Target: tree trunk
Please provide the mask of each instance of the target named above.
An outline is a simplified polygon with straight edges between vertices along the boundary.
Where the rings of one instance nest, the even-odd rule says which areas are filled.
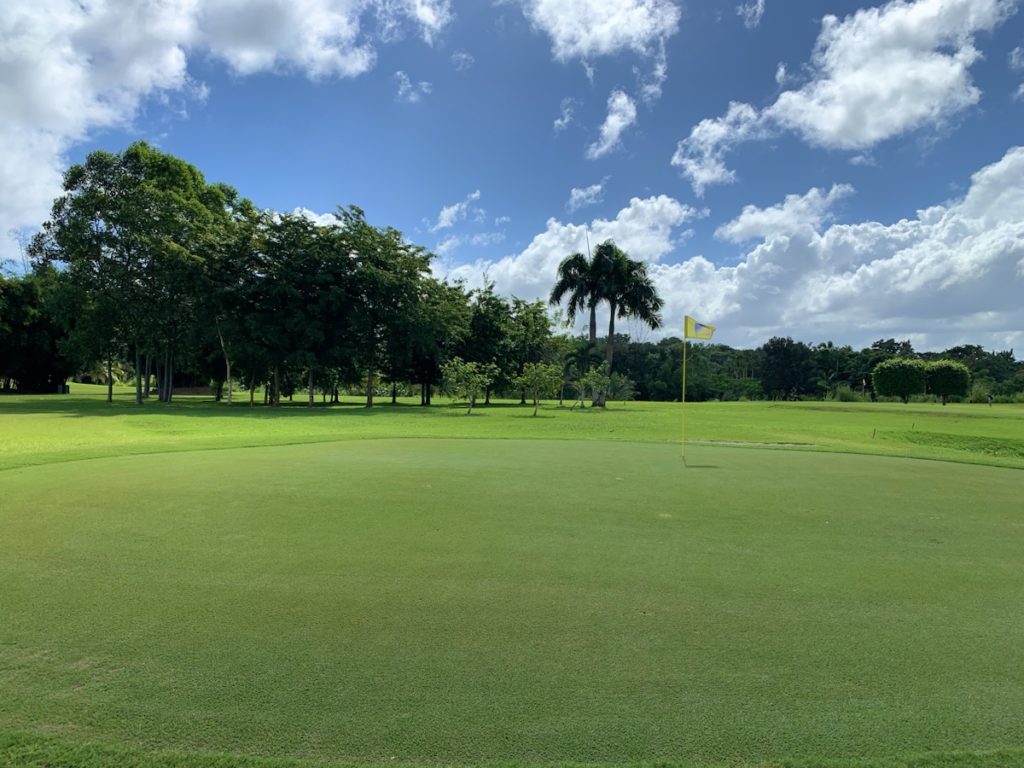
[[[275,365],[273,369],[273,385],[272,406],[276,408],[280,406],[280,384],[279,367]]]
[[[606,360],[608,364],[608,374],[611,375],[614,352],[615,316],[617,308],[615,302],[609,302],[610,311],[609,328],[606,346]]]
[[[536,417],[538,413],[539,400],[535,398],[534,401],[534,409],[533,416]]]
[[[226,366],[227,388],[227,402],[229,406],[232,404],[232,387],[231,364],[221,330],[218,321],[216,326],[217,330],[217,334],[225,361]],[[218,395],[218,400],[221,398]]]
[[[372,369],[368,369],[367,374],[366,399],[365,408],[372,408],[374,403],[374,372]]]
[[[152,355],[147,353],[146,357],[145,384],[143,395],[143,397],[148,399],[150,396],[152,368]]]
[[[473,407],[475,403],[475,396],[470,396],[469,401],[469,407],[467,411],[467,415],[470,415],[472,411]]]
[[[312,369],[310,369],[308,377],[308,392],[309,402],[308,404],[310,408],[314,407],[315,399],[314,381],[314,377]]]
[[[164,402],[171,403],[173,399],[174,381],[174,351],[172,346],[168,352],[167,381],[166,400]]]
[[[608,375],[610,378],[614,354],[615,322],[617,307],[615,303],[610,301],[609,304],[610,313],[608,334],[606,342],[606,361],[608,368]],[[599,394],[595,393],[595,398],[593,404],[600,407],[605,407],[607,394],[603,391]]]
[[[112,369],[112,361],[111,356],[108,352],[107,361],[107,402],[112,404],[112,392],[113,388]]]
[[[135,360],[136,384],[135,405],[143,405],[143,399],[142,386],[143,382],[142,363],[142,357],[138,346],[136,343],[135,350]]]
[[[427,398],[426,405],[428,406],[432,405],[432,383],[428,382],[427,387]]]
[[[249,404],[250,408],[254,407],[255,380],[251,380],[249,390]]]
[[[391,392],[391,404],[396,406],[397,402],[397,384],[393,381]]]
[[[589,339],[591,344],[595,343],[597,338],[596,305],[592,305],[590,306]]]

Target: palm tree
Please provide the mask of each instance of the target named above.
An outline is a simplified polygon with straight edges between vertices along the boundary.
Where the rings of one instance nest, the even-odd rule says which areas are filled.
[[[637,318],[654,330],[660,328],[662,324],[660,313],[664,303],[658,294],[643,262],[632,260],[609,239],[595,249],[593,268],[598,274],[598,283],[600,287],[600,298],[609,303],[609,327],[606,345],[606,361],[611,372],[614,353],[615,319]]]
[[[592,345],[596,340],[596,308],[603,301],[608,302],[610,311],[608,336],[606,346],[606,359],[610,376],[614,353],[614,332],[616,318],[638,318],[654,330],[662,326],[660,314],[664,302],[658,295],[644,263],[632,260],[609,239],[595,248],[593,258],[589,259],[580,253],[574,253],[559,264],[557,279],[550,296],[550,304],[558,304],[568,295],[567,322],[573,324],[577,313],[587,308],[590,313],[589,339]]]
[[[550,305],[557,305],[568,295],[567,323],[573,326],[578,312],[588,309],[590,314],[589,329],[590,343],[596,342],[597,331],[596,308],[602,298],[596,272],[593,267],[593,262],[582,254],[577,252],[564,259],[558,267],[557,278],[550,295]]]

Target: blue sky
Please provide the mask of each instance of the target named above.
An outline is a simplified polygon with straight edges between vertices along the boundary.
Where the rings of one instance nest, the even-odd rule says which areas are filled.
[[[15,0],[0,31],[0,229],[25,231],[44,217],[63,168],[97,148],[117,150],[142,137],[199,166],[210,180],[227,181],[263,207],[318,216],[350,203],[439,253],[437,272],[478,285],[486,275],[504,292],[530,298],[546,295],[559,259],[593,239],[612,237],[634,256],[647,260],[664,297],[669,332],[689,313],[719,326],[722,341],[751,346],[777,334],[855,344],[896,335],[929,349],[967,341],[1001,349],[1024,343],[1024,145],[1024,11],[1015,0],[918,0],[886,3],[761,0],[707,3],[666,0],[372,0],[89,2]],[[17,247],[8,239],[0,256],[17,257]]]

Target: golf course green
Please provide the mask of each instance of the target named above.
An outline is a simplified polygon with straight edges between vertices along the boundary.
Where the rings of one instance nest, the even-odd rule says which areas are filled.
[[[0,399],[0,766],[222,766],[412,765],[933,766],[1024,766],[1024,408],[852,403],[711,403],[688,406],[686,458],[679,454],[679,404],[626,403],[580,412],[548,404],[539,415],[507,402],[466,415],[457,407],[247,408],[195,398],[140,408],[88,394]]]

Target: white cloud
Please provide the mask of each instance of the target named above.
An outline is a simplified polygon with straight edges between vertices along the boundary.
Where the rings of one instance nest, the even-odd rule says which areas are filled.
[[[738,143],[765,137],[768,133],[762,115],[748,104],[731,102],[726,115],[720,118],[703,120],[691,130],[690,136],[679,144],[671,162],[689,179],[696,194],[702,196],[707,186],[713,184],[730,183],[735,180],[735,172],[727,168],[724,161],[725,152]]]
[[[494,226],[502,226],[506,224],[511,223],[512,219],[508,216],[498,216],[494,221]]]
[[[143,3],[132,0],[81,3],[74,0],[5,0],[0,18],[0,257],[12,251],[3,233],[22,227],[38,225],[48,214],[53,198],[59,194],[67,150],[97,129],[129,125],[146,99],[167,99],[170,94],[202,101],[206,88],[190,79],[187,68],[189,57],[204,56],[225,62],[236,74],[245,75],[263,71],[300,73],[312,79],[358,76],[374,66],[379,39],[370,21],[382,14],[393,23],[417,31],[429,43],[451,20],[450,0],[260,0],[167,0]]]
[[[804,195],[788,195],[782,203],[768,208],[761,208],[751,205],[746,206],[737,218],[719,227],[716,231],[716,237],[738,243],[756,239],[766,239],[817,231],[830,216],[832,208],[838,201],[854,193],[853,187],[845,184],[836,184],[826,193],[818,188],[813,188]]]
[[[480,190],[476,190],[468,195],[463,201],[443,207],[438,216],[437,222],[430,229],[431,232],[436,232],[443,229],[450,228],[460,221],[464,220],[471,208],[472,204],[481,198],[481,194]]]
[[[465,71],[473,67],[475,63],[475,58],[467,52],[459,51],[451,55],[451,62],[457,71]]]
[[[340,225],[341,221],[334,212],[318,213],[307,208],[301,207],[296,207],[291,211],[291,215],[303,217],[319,226],[329,226]]]
[[[884,140],[924,127],[939,124],[979,101],[980,92],[971,79],[970,68],[981,56],[973,44],[973,35],[996,28],[1014,8],[1014,0],[894,0],[881,7],[861,10],[843,20],[825,15],[810,65],[811,79],[799,89],[782,92],[774,103],[761,112],[742,104],[749,118],[734,126],[729,125],[728,117],[702,121],[678,147],[672,162],[690,179],[698,193],[709,183],[730,182],[736,177],[724,166],[723,153],[737,142],[766,136],[783,129],[795,132],[811,145],[848,150],[865,150]],[[708,125],[719,127],[714,141],[708,141]],[[751,124],[759,124],[763,130],[743,133]],[[730,114],[739,108],[733,103]]]
[[[736,7],[737,14],[743,20],[744,26],[748,29],[755,29],[760,25],[765,9],[765,0],[754,0],[751,2],[743,3]]]
[[[776,84],[780,87],[784,86],[789,79],[786,65],[784,63],[780,62],[777,66],[776,72],[774,77]]]
[[[432,92],[432,83],[425,81],[421,81],[417,83],[413,83],[405,71],[396,71],[393,78],[398,82],[397,100],[409,103],[416,103],[422,100],[423,96],[428,95]]]
[[[668,76],[667,56],[664,41],[659,44],[658,52],[654,55],[651,72],[647,76],[643,76],[637,68],[633,68],[639,79],[639,87],[641,98],[649,105],[661,98],[663,85]]]
[[[727,343],[757,345],[773,334],[790,335],[807,340],[832,340],[865,345],[875,338],[914,335],[925,348],[940,348],[965,341],[1001,346],[1024,342],[1024,306],[1019,301],[1024,281],[1024,148],[1013,148],[1000,160],[974,174],[967,196],[948,205],[919,210],[916,217],[887,225],[877,222],[807,226],[815,211],[795,231],[793,226],[762,226],[763,239],[734,266],[716,266],[701,256],[651,270],[667,304],[666,317],[675,325],[686,311],[718,324]],[[791,198],[772,209],[781,220],[784,209],[798,209],[805,198]],[[827,209],[820,191],[813,209]]]
[[[1018,46],[1011,51],[1008,58],[1010,68],[1015,71],[1024,71],[1024,46]]]
[[[586,154],[587,159],[596,159],[606,156],[619,146],[622,134],[635,123],[637,115],[635,103],[629,96],[620,90],[616,90],[611,93],[608,100],[608,114],[600,130],[600,136],[598,140],[587,147]]]
[[[587,234],[592,245],[611,238],[634,258],[655,262],[672,251],[677,241],[673,235],[682,224],[699,217],[701,213],[665,195],[643,199],[635,198],[611,220],[595,219],[588,226],[560,222],[554,218],[548,219],[545,231],[537,235],[522,252],[496,260],[481,260],[452,269],[449,274],[455,278],[465,278],[470,285],[481,285],[484,274],[495,283],[499,291],[528,299],[547,298],[558,265],[562,259],[574,252],[587,252]]]
[[[459,236],[453,235],[443,239],[437,244],[433,250],[438,256],[445,257],[449,256],[462,242],[462,238]]]
[[[499,244],[505,240],[505,232],[485,232],[475,234],[470,237],[469,244],[475,247],[485,247]]]
[[[570,198],[566,206],[570,212],[574,212],[580,208],[600,203],[603,200],[602,195],[604,188],[610,177],[605,177],[601,182],[582,188],[573,188],[570,193]]]
[[[561,61],[577,58],[585,60],[629,50],[643,54],[651,53],[654,44],[676,34],[681,10],[670,0],[522,0],[524,12],[533,25],[551,38],[554,57]]]
[[[829,206],[850,191],[841,184],[828,193],[814,190],[765,209],[748,208],[735,221],[737,238],[742,224],[753,235],[758,216],[760,237],[733,266],[720,266],[701,255],[669,263],[686,235],[681,226],[703,214],[668,197],[634,199],[612,220],[596,219],[588,227],[592,246],[610,237],[634,257],[653,262],[649,270],[666,304],[664,335],[678,335],[684,313],[718,325],[716,340],[736,345],[758,345],[774,335],[788,335],[807,341],[827,340],[863,346],[878,338],[912,336],[920,349],[940,349],[963,342],[1002,348],[1024,345],[1024,181],[1024,147],[1017,147],[975,174],[964,198],[921,210],[914,217],[893,222],[829,223]],[[551,220],[523,251],[498,260],[481,260],[452,269],[451,275],[479,286],[485,273],[501,291],[530,299],[547,297],[559,262],[574,251],[586,252],[587,227]]]
[[[556,134],[566,129],[573,122],[574,114],[574,110],[577,103],[575,99],[571,98],[564,98],[561,103],[561,112],[559,117],[555,119],[553,126]]]
[[[541,30],[551,39],[553,56],[559,61],[580,60],[590,84],[594,83],[593,59],[629,51],[652,60],[649,75],[640,75],[638,70],[640,96],[648,104],[660,98],[668,72],[666,41],[678,32],[681,11],[673,0],[520,0],[524,13],[536,29]]]

